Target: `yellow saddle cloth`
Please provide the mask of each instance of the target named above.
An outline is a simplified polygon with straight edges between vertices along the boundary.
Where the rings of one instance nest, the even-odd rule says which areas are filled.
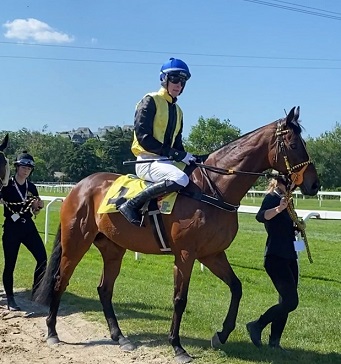
[[[117,212],[116,202],[120,199],[129,199],[134,197],[144,189],[153,183],[142,180],[135,175],[129,174],[120,176],[110,187],[105,196],[97,212],[100,214]],[[158,200],[157,204],[159,209],[161,213],[166,214],[171,214],[176,198],[178,194],[175,192],[168,194]]]

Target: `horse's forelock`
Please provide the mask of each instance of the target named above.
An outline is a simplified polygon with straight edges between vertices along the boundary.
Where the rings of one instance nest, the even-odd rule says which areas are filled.
[[[301,124],[301,120],[297,119],[299,120],[292,119],[294,120],[291,120],[288,126],[289,127],[292,129],[295,134],[301,134],[304,129],[302,125]]]

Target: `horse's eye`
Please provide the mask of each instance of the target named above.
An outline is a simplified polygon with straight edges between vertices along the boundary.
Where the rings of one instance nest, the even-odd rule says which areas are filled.
[[[297,149],[297,144],[295,143],[290,143],[290,145],[289,145],[291,149]]]

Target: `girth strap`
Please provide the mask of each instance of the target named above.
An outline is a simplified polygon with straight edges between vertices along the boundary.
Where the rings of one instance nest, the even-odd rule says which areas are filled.
[[[162,215],[159,210],[157,204],[156,199],[152,199],[154,200],[151,200],[148,206],[148,213],[150,220],[151,225],[155,239],[158,244],[160,248],[160,251],[165,252],[171,252],[170,246],[168,241],[167,236],[162,217]]]

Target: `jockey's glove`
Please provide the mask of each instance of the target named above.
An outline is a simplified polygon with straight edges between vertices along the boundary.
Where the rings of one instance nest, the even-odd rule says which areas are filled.
[[[182,160],[182,162],[188,165],[192,164],[191,163],[196,161],[196,159],[192,154],[187,152],[185,157]]]

